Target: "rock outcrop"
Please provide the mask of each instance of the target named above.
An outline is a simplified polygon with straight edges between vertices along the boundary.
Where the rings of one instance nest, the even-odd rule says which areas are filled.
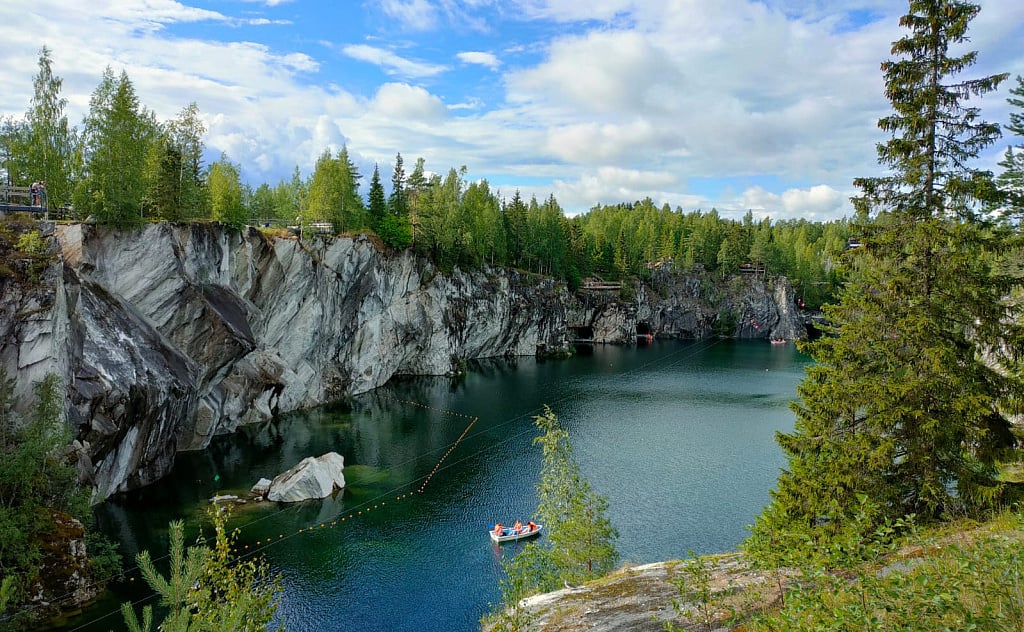
[[[440,375],[459,370],[467,359],[567,352],[576,325],[593,327],[599,341],[633,343],[640,327],[662,336],[702,338],[714,332],[742,337],[801,337],[802,325],[793,310],[792,291],[785,279],[714,280],[710,275],[688,278],[660,275],[652,287],[639,287],[631,301],[604,294],[575,298],[556,280],[507,269],[442,272],[410,252],[385,253],[367,237],[272,238],[254,229],[232,230],[209,224],[176,225],[163,223],[125,232],[84,223],[50,227],[54,262],[31,287],[0,278],[0,365],[19,378],[16,398],[24,405],[31,400],[31,385],[49,373],[57,373],[67,387],[67,416],[73,426],[79,475],[94,488],[95,500],[146,485],[168,473],[178,451],[206,448],[213,436],[284,413],[372,390],[396,375]]]
[[[319,457],[307,457],[298,464],[273,479],[266,494],[267,500],[275,502],[300,502],[305,500],[325,498],[344,488],[345,482],[343,473],[344,461],[342,456],[332,451]]]
[[[50,515],[41,549],[38,578],[28,589],[28,601],[37,617],[41,619],[64,610],[72,610],[93,601],[101,591],[105,578],[97,578],[93,576],[92,566],[86,551],[85,529],[81,522],[67,514],[55,512]]]
[[[151,483],[169,470],[177,451],[206,448],[213,435],[235,431],[236,426],[376,388],[397,374],[446,374],[469,358],[536,354],[538,349],[567,350],[565,307],[570,299],[562,284],[513,271],[493,270],[440,274],[431,264],[409,253],[386,255],[366,238],[272,239],[253,229],[239,232],[205,224],[175,225],[153,224],[129,233],[83,224],[57,226],[54,238],[62,256],[36,288],[8,287],[0,304],[0,363],[18,376],[19,398],[28,402],[32,383],[53,372],[68,386],[68,414],[78,440],[79,468],[99,499]]]
[[[687,276],[657,275],[651,285],[642,285],[635,289],[636,299],[624,302],[617,293],[601,292],[587,292],[570,310],[570,327],[587,330],[595,343],[631,343],[640,335],[648,334],[668,338],[701,339],[716,335],[746,339],[766,338],[802,339],[806,337],[806,327],[797,309],[793,288],[785,277],[737,276],[724,281],[709,274],[696,274]]]

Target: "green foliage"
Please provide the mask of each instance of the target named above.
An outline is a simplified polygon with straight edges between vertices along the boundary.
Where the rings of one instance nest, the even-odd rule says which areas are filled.
[[[159,129],[154,115],[140,104],[133,85],[124,70],[118,78],[108,66],[91,99],[83,136],[83,147],[85,158],[85,177],[77,183],[73,198],[77,209],[94,215],[98,221],[119,226],[130,226],[141,222],[143,201],[147,190],[147,166],[152,144],[157,140]]]
[[[412,242],[412,227],[407,217],[397,217],[393,215],[387,215],[378,229],[377,233],[386,244],[398,250],[404,249],[410,246]]]
[[[607,500],[593,492],[588,481],[583,477],[575,460],[568,434],[549,407],[545,407],[545,412],[535,418],[536,427],[543,433],[534,439],[534,444],[543,447],[543,460],[540,481],[537,486],[538,502],[536,521],[544,525],[545,533],[543,542],[526,549],[523,566],[531,570],[532,589],[543,591],[561,587],[564,582],[579,583],[599,576],[613,569],[618,559],[614,544],[618,534],[606,516]]]
[[[27,126],[26,143],[22,146],[24,164],[22,173],[12,172],[12,180],[26,184],[44,179],[49,207],[65,207],[71,201],[72,183],[81,167],[78,163],[77,140],[74,128],[70,127],[64,111],[68,101],[61,97],[62,79],[53,74],[51,52],[45,45],[40,51],[38,63],[39,71],[33,81],[33,98],[25,119]]]
[[[248,213],[242,203],[242,189],[239,167],[229,161],[223,153],[219,160],[211,164],[208,171],[207,178],[211,207],[211,218],[232,227],[239,228],[247,223]]]
[[[63,419],[63,400],[59,380],[52,374],[34,386],[36,406],[26,419],[13,412],[14,381],[0,368],[0,568],[5,576],[15,582],[13,601],[17,602],[38,576],[42,541],[50,536],[51,515],[54,511],[65,512],[82,518],[88,515],[88,493],[78,486],[76,472],[62,454],[70,439],[70,432]]]
[[[712,632],[715,619],[715,601],[712,594],[710,562],[705,558],[697,556],[693,551],[688,551],[689,558],[682,565],[682,576],[671,579],[670,582],[677,588],[679,596],[671,600],[673,610],[679,615],[683,615],[689,619],[696,615],[696,619],[708,632]],[[667,632],[682,632],[685,628],[677,626],[670,621],[663,621],[663,629]]]
[[[542,434],[534,439],[534,444],[542,446],[543,458],[540,481],[537,485],[538,503],[535,521],[544,526],[543,540],[530,542],[511,560],[503,560],[504,577],[502,581],[503,607],[488,619],[500,631],[526,630],[531,619],[530,614],[520,607],[520,600],[529,595],[561,588],[566,582],[579,583],[601,576],[614,569],[619,557],[613,544],[618,534],[606,516],[607,500],[593,492],[588,482],[581,474],[574,457],[568,434],[550,408],[546,406],[544,413],[534,418],[535,424]]]
[[[396,156],[392,179],[392,191],[387,201],[387,208],[389,213],[398,218],[406,218],[409,214],[408,196],[405,189],[406,181],[402,157],[399,152]]]
[[[39,230],[33,230],[20,234],[15,248],[20,252],[28,255],[37,256],[47,253],[47,245]]]
[[[998,372],[985,356],[1008,368],[1015,365],[1004,341],[1020,339],[1020,330],[1003,299],[1014,281],[994,267],[1004,246],[1002,229],[977,214],[992,190],[987,174],[964,167],[964,162],[996,139],[997,127],[977,120],[977,109],[960,106],[960,98],[992,91],[1003,75],[952,83],[950,78],[974,62],[974,52],[953,59],[946,56],[947,47],[965,41],[966,25],[978,8],[962,2],[913,0],[901,23],[912,32],[894,44],[892,53],[906,58],[884,63],[887,90],[896,112],[878,124],[894,136],[879,147],[879,160],[892,175],[855,181],[865,194],[856,201],[864,216],[871,210],[876,216],[862,225],[868,246],[849,256],[848,280],[837,304],[825,308],[833,330],[805,348],[815,359],[798,391],[795,431],[777,435],[788,460],[769,505],[755,523],[749,549],[766,562],[778,561],[778,550],[794,557],[838,548],[840,553],[826,556],[842,564],[850,540],[874,538],[907,514],[925,522],[966,512],[977,513],[999,505],[1004,488],[997,479],[999,460],[1010,457],[1014,440],[1002,406],[1022,389],[1012,372]]]
[[[335,232],[340,233],[366,228],[368,220],[362,199],[358,192],[359,174],[357,169],[350,159],[346,147],[342,147],[336,158],[332,158],[329,150],[325,150],[318,160],[308,186],[308,195],[306,206],[300,210],[305,221],[330,221]],[[301,192],[301,186],[296,183],[293,188]],[[292,183],[298,180],[297,169]]]
[[[231,551],[238,531],[229,533],[226,524],[228,516],[226,509],[214,507],[209,511],[215,531],[213,548],[201,545],[184,548],[184,524],[177,520],[169,525],[170,571],[166,578],[158,572],[147,550],[137,556],[137,562],[146,581],[160,596],[160,604],[168,609],[168,613],[157,629],[166,632],[219,632],[224,629],[239,632],[263,632],[274,618],[281,589],[279,579],[271,576],[266,563],[258,560],[234,558]],[[121,612],[130,631],[149,632],[152,622],[151,606],[143,607],[143,621],[139,622],[130,603],[124,603]]]
[[[917,548],[923,555],[895,561],[881,569],[874,565],[862,565],[854,573],[834,574],[820,572],[808,574],[787,593],[783,607],[777,612],[757,617],[745,627],[753,631],[888,630],[962,630],[1015,631],[1024,629],[1024,564],[1019,538],[999,534],[961,543],[923,542]],[[1021,526],[1018,516],[1016,530]]]
[[[388,216],[388,211],[387,202],[384,189],[380,179],[379,168],[375,165],[371,179],[368,197],[368,206],[371,226],[379,235],[385,220]]]
[[[12,576],[5,576],[0,583],[0,615],[4,614],[15,595],[15,578]]]
[[[1017,86],[1010,90],[1011,96],[1006,100],[1014,108],[1009,115],[1010,123],[1004,128],[1016,137],[1015,144],[1007,147],[1002,161],[998,163],[1003,170],[996,180],[999,190],[999,198],[993,206],[1001,212],[1002,217],[1012,222],[1019,223],[1024,213],[1024,77],[1017,75]]]
[[[202,137],[206,130],[199,117],[198,105],[193,103],[181,111],[178,118],[165,125],[158,136],[151,145],[147,167],[147,190],[144,204],[146,216],[173,221],[179,221],[207,216],[206,201],[206,188],[201,170],[203,146]]]

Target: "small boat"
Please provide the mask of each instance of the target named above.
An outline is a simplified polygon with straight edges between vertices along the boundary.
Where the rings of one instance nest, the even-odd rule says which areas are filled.
[[[784,338],[774,338],[770,340],[770,344],[775,345],[779,345],[786,344],[787,340]]]
[[[493,542],[498,543],[514,541],[539,535],[544,525],[535,524],[531,527],[530,525],[524,525],[521,530],[517,531],[511,527],[503,527],[500,534],[492,527],[489,531],[490,537]]]

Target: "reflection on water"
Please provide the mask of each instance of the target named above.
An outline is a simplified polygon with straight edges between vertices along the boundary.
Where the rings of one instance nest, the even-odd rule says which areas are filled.
[[[216,439],[207,451],[180,455],[172,475],[157,484],[99,508],[102,527],[121,542],[128,560],[142,549],[164,550],[168,521],[184,517],[190,538],[197,532],[209,498],[216,493],[244,494],[260,477],[271,478],[308,456],[335,451],[345,456],[347,489],[333,498],[294,505],[245,505],[232,521],[242,529],[242,550],[261,550],[285,584],[281,615],[290,630],[473,630],[490,605],[499,601],[500,556],[514,553],[521,544],[492,545],[485,532],[495,520],[509,522],[532,515],[540,458],[531,417],[549,403],[570,432],[581,468],[597,492],[609,498],[609,516],[621,533],[618,548],[624,560],[639,563],[734,548],[765,501],[783,459],[773,440],[775,430],[792,428],[793,417],[788,408],[806,361],[791,345],[776,348],[764,342],[659,342],[638,348],[596,346],[588,354],[545,363],[529,359],[478,362],[461,378],[404,379],[347,402],[283,418]],[[113,611],[121,601],[145,597],[145,586],[126,582],[106,601],[85,614],[83,621]],[[80,629],[122,630],[119,615]],[[474,417],[479,418],[456,449],[450,449]]]

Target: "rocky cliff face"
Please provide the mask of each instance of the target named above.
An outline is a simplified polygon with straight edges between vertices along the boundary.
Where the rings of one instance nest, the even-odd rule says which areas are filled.
[[[232,231],[208,225],[149,225],[130,234],[78,223],[54,228],[53,241],[60,258],[31,289],[9,282],[0,286],[0,365],[17,374],[20,397],[27,402],[31,384],[54,372],[68,385],[68,417],[75,427],[80,476],[94,486],[97,499],[149,484],[169,471],[177,451],[205,448],[213,436],[275,415],[377,388],[397,374],[448,374],[466,359],[567,350],[574,326],[593,326],[596,340],[633,343],[639,325],[659,335],[702,338],[714,331],[745,337],[802,337],[802,325],[792,309],[792,291],[785,281],[738,280],[723,286],[706,279],[666,278],[640,290],[633,302],[595,295],[576,300],[557,282],[509,270],[440,273],[430,264],[408,253],[384,254],[367,238],[274,239],[254,230]]]
[[[650,334],[659,337],[701,339],[716,335],[747,339],[766,338],[781,338],[793,340],[806,338],[807,330],[796,306],[793,288],[785,277],[738,276],[723,281],[710,275],[677,276],[661,274],[654,276],[651,285],[637,287],[635,300],[622,301],[616,293],[586,291],[570,310],[570,325],[580,338],[591,338],[596,342],[624,343],[636,340],[638,335]]]
[[[56,227],[55,238],[62,255],[35,292],[14,288],[4,291],[0,362],[17,371],[22,394],[49,371],[59,374],[68,386],[69,418],[77,429],[80,472],[95,487],[98,498],[151,483],[169,470],[176,451],[204,448],[215,434],[233,431],[238,425],[378,387],[397,374],[445,374],[464,358],[535,354],[540,349],[566,349],[566,290],[553,282],[508,271],[438,274],[432,266],[407,253],[385,256],[366,239],[270,239],[256,231],[229,231],[206,225],[150,225],[130,234],[80,224]]]

